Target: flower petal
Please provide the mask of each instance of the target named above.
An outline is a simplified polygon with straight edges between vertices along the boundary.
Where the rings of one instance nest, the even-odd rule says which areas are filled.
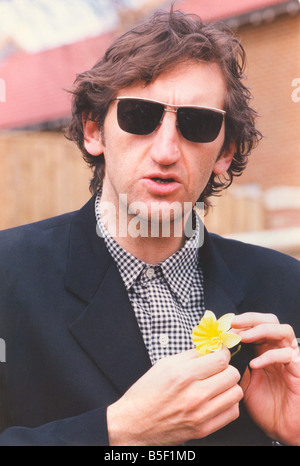
[[[224,333],[222,336],[222,341],[224,345],[228,348],[231,348],[236,345],[241,341],[241,337],[240,336],[233,333],[227,332],[229,333]]]
[[[231,324],[233,319],[235,315],[234,313],[227,313],[218,319],[218,322],[219,330],[226,332],[231,328]]]
[[[222,340],[221,339],[217,340],[212,342],[212,340],[208,346],[207,344],[207,350],[208,348],[209,352],[213,352],[218,351],[222,349]]]
[[[212,352],[219,351],[222,347],[222,341],[214,342],[209,341],[211,340],[205,340],[207,341],[196,346],[196,350],[200,356],[202,356]]]
[[[199,346],[200,345],[206,345],[206,343],[210,341],[208,337],[205,335],[197,335],[194,331],[192,335],[192,340],[194,344]]]
[[[198,346],[200,347],[196,347],[196,350],[200,356],[203,356],[211,352],[210,351],[207,347],[208,346]]]
[[[206,310],[201,320],[204,319],[208,318],[212,318],[215,322],[216,321],[216,317],[214,313],[212,311],[208,310]]]

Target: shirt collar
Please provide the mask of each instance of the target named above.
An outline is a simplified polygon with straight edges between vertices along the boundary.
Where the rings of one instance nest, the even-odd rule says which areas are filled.
[[[200,229],[198,217],[196,216],[196,228],[193,236],[186,241],[183,247],[160,264],[164,275],[169,284],[172,291],[183,306],[188,301],[195,274],[198,267],[198,243],[197,239]]]
[[[97,223],[98,233],[104,240],[107,248],[112,257],[116,263],[123,281],[128,291],[143,269],[145,264],[137,258],[131,254],[119,245],[110,234],[104,225],[100,213],[99,205],[101,196],[101,190],[96,197],[95,206],[95,211]]]
[[[195,229],[193,235],[187,240],[182,248],[160,263],[155,265],[155,267],[160,267],[164,277],[168,283],[173,293],[183,306],[188,301],[195,273],[198,267],[198,243],[200,232],[200,224],[198,216],[194,214],[195,220]],[[152,266],[147,264],[134,256],[118,244],[110,234],[104,225],[100,213],[99,204],[101,195],[100,191],[96,197],[95,208],[98,229],[98,233],[104,240],[109,252],[116,263],[123,281],[128,291],[132,286],[140,277],[143,270]]]

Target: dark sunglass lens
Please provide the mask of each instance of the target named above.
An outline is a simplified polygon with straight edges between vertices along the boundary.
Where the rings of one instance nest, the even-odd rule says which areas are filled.
[[[211,142],[216,139],[220,131],[222,125],[223,117],[222,113],[220,113],[207,109],[200,109],[189,107],[182,107],[177,110],[178,124],[182,136],[192,142],[203,143]]]
[[[135,99],[123,99],[118,101],[117,116],[119,125],[122,130],[129,133],[139,135],[146,135],[152,133],[158,125],[162,116],[164,109],[163,105],[152,102]]]

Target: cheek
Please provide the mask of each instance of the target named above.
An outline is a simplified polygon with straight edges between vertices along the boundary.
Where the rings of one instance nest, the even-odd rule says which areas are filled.
[[[193,185],[200,186],[206,185],[210,177],[214,167],[215,163],[215,158],[211,154],[201,153],[195,158],[195,161],[190,168],[190,180]]]
[[[125,186],[130,180],[134,176],[135,170],[134,163],[132,159],[132,151],[129,150],[131,146],[123,142],[122,138],[109,139],[109,141],[113,141],[111,144],[108,140],[104,149],[105,169],[105,176],[114,181],[114,184],[121,186]]]
[[[206,187],[208,183],[215,166],[216,160],[218,156],[218,151],[219,147],[214,146],[213,151],[211,146],[206,148],[201,147],[198,152],[193,159],[193,164],[190,165],[189,170],[189,174],[188,189],[190,194],[195,202],[197,201],[203,192]]]

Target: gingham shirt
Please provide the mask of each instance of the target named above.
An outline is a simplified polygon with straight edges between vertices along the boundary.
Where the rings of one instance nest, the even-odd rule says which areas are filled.
[[[148,352],[150,359],[153,364],[160,359],[192,348],[191,334],[193,329],[199,322],[204,312],[203,276],[198,261],[197,237],[200,233],[199,223],[197,218],[195,233],[185,244],[182,248],[161,263],[154,265],[148,264],[140,260],[121,247],[108,232],[103,223],[99,212],[100,192],[96,198],[95,209],[98,227],[108,250],[115,261],[124,283]]]

